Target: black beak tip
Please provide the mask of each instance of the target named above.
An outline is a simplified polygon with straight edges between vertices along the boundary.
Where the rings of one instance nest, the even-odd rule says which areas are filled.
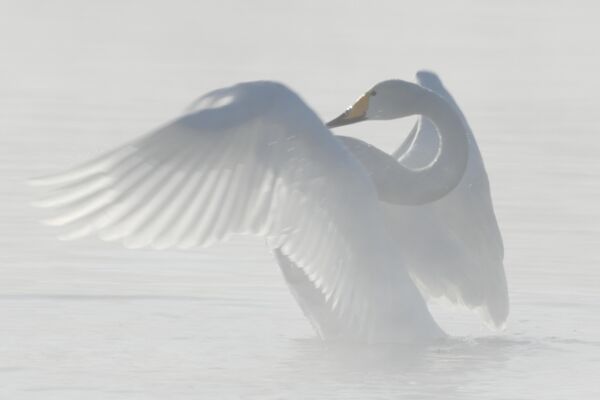
[[[329,128],[333,128],[351,124],[358,122],[363,121],[367,118],[363,116],[360,117],[350,118],[347,117],[346,113],[345,113],[332,120],[325,124]]]
[[[339,117],[338,117],[326,123],[326,126],[329,128],[333,128],[344,125],[341,118]]]

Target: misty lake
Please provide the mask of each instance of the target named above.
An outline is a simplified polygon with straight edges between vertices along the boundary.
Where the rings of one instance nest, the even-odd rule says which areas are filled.
[[[0,203],[0,398],[13,399],[452,399],[592,399],[600,397],[600,147],[599,6],[594,2],[548,1],[487,3],[474,1],[364,4],[342,1],[289,4],[285,2],[110,1],[101,3],[28,0],[1,4],[0,28]],[[24,184],[27,179],[65,169],[137,136],[178,115],[194,99],[213,88],[254,79],[281,80],[300,93],[324,120],[337,115],[364,89],[385,78],[411,79],[419,68],[436,70],[463,109],[479,143],[490,180],[495,209],[504,240],[511,309],[506,329],[495,333],[484,327],[473,313],[431,305],[437,320],[453,338],[426,346],[352,346],[321,343],[292,298],[274,260],[260,239],[240,237],[213,248],[184,251],[127,250],[92,238],[73,242],[58,242],[55,231],[38,223],[45,215],[29,205],[37,192]],[[351,126],[343,134],[360,137],[389,152],[402,142],[414,120]]]

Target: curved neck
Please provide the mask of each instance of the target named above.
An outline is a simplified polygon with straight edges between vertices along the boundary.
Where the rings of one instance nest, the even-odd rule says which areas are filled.
[[[468,157],[468,142],[466,128],[460,117],[444,99],[428,90],[419,103],[419,113],[431,120],[438,130],[440,135],[440,149],[437,159],[425,168],[411,169],[404,166],[391,156],[384,152],[360,140],[346,137],[339,137],[343,144],[358,158],[369,173],[376,187],[380,200],[390,203],[405,205],[420,205],[434,201],[444,196],[457,186],[461,179],[466,168]]]

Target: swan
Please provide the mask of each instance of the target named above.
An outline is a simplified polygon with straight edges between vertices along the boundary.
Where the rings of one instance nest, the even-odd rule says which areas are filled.
[[[441,151],[435,162],[418,170],[407,169],[391,157],[368,146],[367,151],[375,162],[372,167],[381,175],[376,182],[361,157],[340,142],[295,92],[280,83],[264,81],[242,83],[210,92],[199,99],[184,115],[133,141],[70,170],[29,183],[48,187],[51,193],[34,205],[55,209],[55,215],[45,223],[66,228],[63,240],[95,235],[106,241],[120,241],[127,247],[182,248],[204,247],[224,240],[234,234],[251,234],[264,237],[291,283],[294,273],[317,294],[319,303],[308,317],[324,339],[336,338],[370,343],[419,341],[444,337],[445,333],[434,320],[403,258],[402,249],[390,236],[381,200],[407,204],[431,200],[444,195],[459,182],[467,165],[468,145],[464,124],[447,102],[431,91],[410,82],[395,80],[378,83],[336,121],[338,125],[363,118],[376,119],[399,118],[418,113],[428,116],[440,129]],[[418,184],[420,179],[434,180],[445,175],[450,181]],[[415,192],[407,194],[405,186]]]
[[[465,125],[469,146],[467,168],[459,184],[446,195],[430,202],[422,201],[420,206],[408,207],[398,202],[383,202],[382,206],[394,241],[403,247],[405,260],[409,271],[422,293],[429,297],[446,299],[453,303],[477,311],[488,327],[498,329],[503,328],[509,312],[508,292],[503,263],[503,242],[493,209],[488,180],[482,158],[473,134],[460,108],[434,72],[418,71],[416,78],[421,86],[437,93],[448,102]],[[439,135],[434,122],[422,115],[402,145],[392,155],[406,168],[418,169],[428,165],[439,153]],[[340,140],[352,150],[364,152],[368,145],[361,141],[340,136]],[[375,176],[374,183],[381,181],[381,173],[371,168],[372,161],[366,159],[363,165]],[[386,99],[386,104],[401,106],[400,100]],[[454,180],[442,175],[437,178],[441,182]],[[341,124],[335,120],[328,124],[332,128]],[[391,183],[383,181],[377,185],[385,187]],[[369,119],[366,115],[357,119]],[[434,185],[430,178],[427,183]],[[345,119],[343,125],[350,121]]]

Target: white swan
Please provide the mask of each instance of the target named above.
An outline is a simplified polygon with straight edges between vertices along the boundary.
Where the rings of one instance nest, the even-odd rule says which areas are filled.
[[[283,85],[271,82],[251,82],[217,90],[203,96],[192,111],[145,136],[70,171],[31,182],[54,187],[53,193],[37,205],[58,208],[58,216],[46,222],[68,227],[65,239],[95,234],[106,240],[118,240],[131,247],[186,248],[209,245],[231,235],[248,233],[264,236],[280,261],[291,266],[289,272],[299,272],[321,297],[323,309],[316,309],[315,314],[325,311],[331,327],[317,326],[321,335],[370,342],[393,342],[435,338],[445,335],[433,319],[404,262],[398,245],[390,237],[376,187],[361,163],[338,141],[298,96]],[[387,176],[394,185],[378,194],[392,201],[415,202],[449,190],[458,183],[466,165],[467,141],[464,125],[446,101],[432,92],[405,81],[388,81],[377,85],[366,96],[378,91],[378,101],[359,102],[339,119],[351,119],[360,114],[371,118],[390,119],[422,112],[438,123],[441,129],[442,151],[436,162],[418,172],[403,167],[388,156],[373,167],[393,167],[397,173]],[[422,191],[413,176],[434,178],[447,170],[454,182],[426,185]],[[414,187],[415,194],[406,194],[401,180]],[[390,109],[394,99],[402,99],[398,108]]]
[[[385,203],[386,218],[395,242],[402,246],[404,257],[411,275],[425,295],[437,298],[445,298],[453,303],[464,305],[468,308],[477,310],[488,325],[502,328],[509,313],[508,293],[503,263],[503,245],[492,204],[486,171],[475,139],[462,112],[437,75],[428,71],[421,71],[416,74],[419,84],[439,94],[451,105],[466,127],[469,144],[469,152],[467,168],[457,187],[438,200],[414,207],[407,207],[400,204]],[[410,134],[394,154],[401,164],[409,168],[419,169],[431,163],[439,152],[439,134],[433,122],[425,117],[420,117]],[[342,142],[352,149],[358,148],[356,139],[341,137]],[[376,176],[381,174],[369,167],[374,163],[367,161],[363,165]],[[401,100],[388,100],[386,104],[401,106]],[[437,178],[443,182],[449,180],[442,175]],[[378,182],[381,178],[375,177],[373,181]],[[366,147],[363,142],[359,149]],[[434,186],[430,178],[428,184]]]

